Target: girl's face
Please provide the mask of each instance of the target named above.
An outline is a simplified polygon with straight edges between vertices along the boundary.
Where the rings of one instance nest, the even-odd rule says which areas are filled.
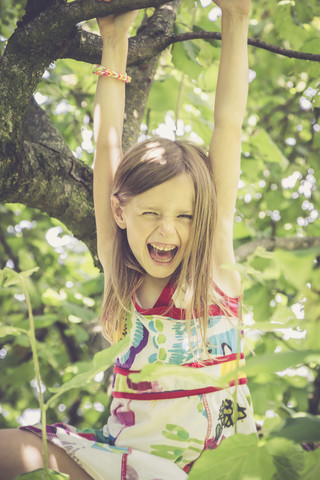
[[[191,229],[194,206],[194,187],[190,174],[181,174],[133,198],[122,207],[118,204],[118,200],[113,200],[113,208],[115,219],[120,228],[126,228],[128,242],[133,253],[138,262],[151,277],[158,278],[165,278],[171,276],[182,261]]]

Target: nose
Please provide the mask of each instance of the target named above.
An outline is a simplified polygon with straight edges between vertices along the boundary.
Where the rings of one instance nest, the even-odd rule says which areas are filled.
[[[171,237],[169,236],[175,233],[175,229],[174,220],[166,217],[163,217],[160,222],[158,227],[160,235],[166,238]]]

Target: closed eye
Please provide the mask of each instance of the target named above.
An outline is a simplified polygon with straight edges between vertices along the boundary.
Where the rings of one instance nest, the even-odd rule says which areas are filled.
[[[184,218],[192,220],[193,218],[193,216],[188,214],[182,214],[177,217],[179,218]]]
[[[141,214],[143,215],[159,215],[155,212],[151,211],[146,211]]]

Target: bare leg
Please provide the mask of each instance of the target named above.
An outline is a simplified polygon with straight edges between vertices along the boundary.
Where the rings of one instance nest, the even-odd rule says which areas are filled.
[[[13,429],[0,430],[0,480],[11,480],[16,476],[22,473],[38,469],[43,467],[42,450],[42,440],[38,437],[30,432]],[[70,475],[70,480],[93,480],[77,463],[73,461],[71,457],[60,448],[48,441],[48,453],[49,467],[54,470]]]

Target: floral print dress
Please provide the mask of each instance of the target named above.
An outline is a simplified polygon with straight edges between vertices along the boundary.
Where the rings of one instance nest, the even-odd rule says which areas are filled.
[[[237,432],[249,434],[256,431],[249,392],[245,375],[240,373],[237,379],[228,377],[228,383],[221,383],[222,378],[244,362],[241,330],[238,319],[239,298],[229,298],[219,290],[225,309],[231,314],[227,316],[215,304],[209,307],[207,343],[210,358],[200,362],[195,361],[189,345],[187,327],[184,317],[183,298],[179,298],[170,282],[164,289],[153,308],[143,309],[134,296],[132,303],[132,312],[127,319],[127,334],[131,340],[115,361],[113,384],[113,400],[111,406],[111,414],[105,426],[100,430],[77,431],[74,427],[63,424],[47,425],[47,438],[62,448],[95,480],[178,480],[186,479],[194,461],[207,449],[215,449],[223,439]],[[156,363],[162,367],[158,377],[140,381],[131,376],[147,365]],[[191,342],[193,353],[197,352],[196,330],[194,322],[191,326]],[[20,427],[41,436],[40,425]],[[184,366],[186,374],[180,375],[174,371],[174,366]]]

